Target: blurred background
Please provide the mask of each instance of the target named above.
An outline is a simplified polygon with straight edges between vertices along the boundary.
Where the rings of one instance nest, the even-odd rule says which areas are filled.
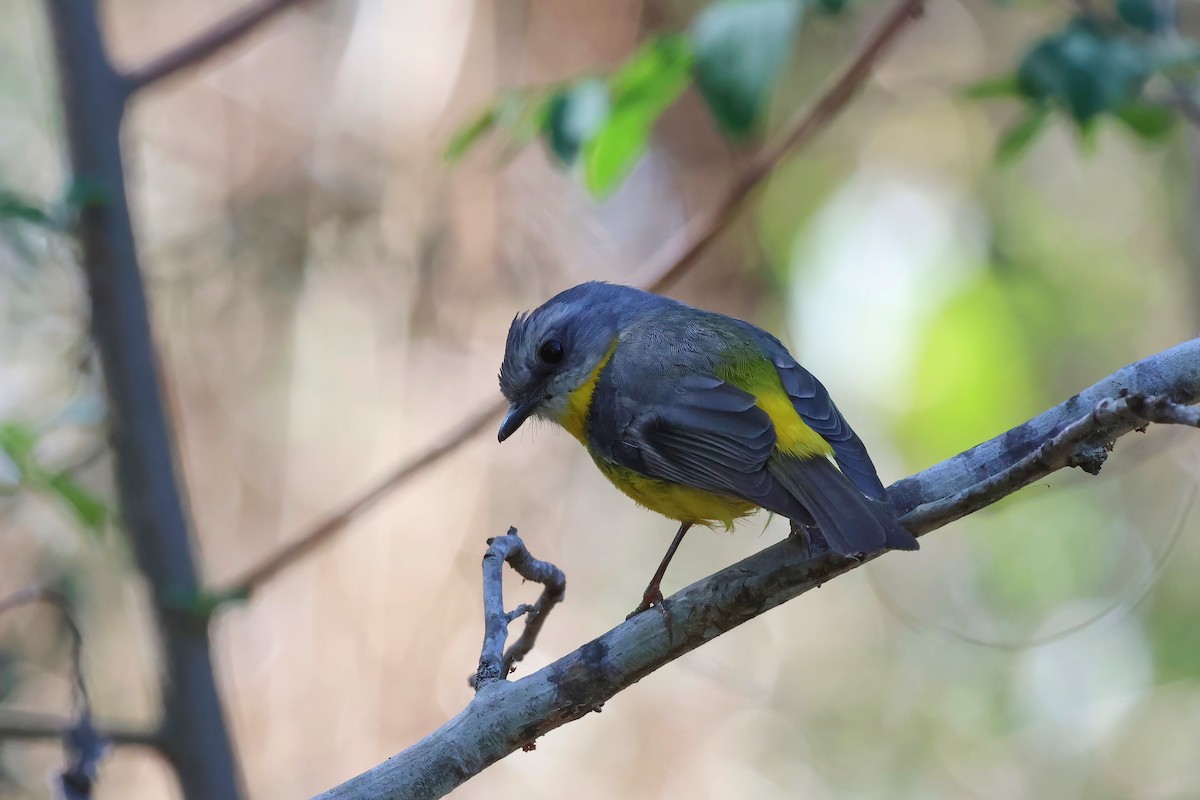
[[[327,1],[282,16],[234,54],[137,97],[125,127],[131,198],[204,572],[216,584],[232,578],[497,397],[496,373],[511,316],[582,280],[633,281],[659,245],[718,199],[756,145],[727,145],[693,89],[662,118],[644,158],[611,197],[597,201],[537,143],[518,151],[486,141],[451,168],[441,155],[454,132],[501,91],[613,68],[653,32],[684,29],[701,4],[679,0]],[[1179,429],[1123,438],[1100,477],[1064,473],[923,539],[919,554],[894,553],[734,631],[643,680],[591,716],[502,761],[458,790],[458,798],[1192,798],[1200,796],[1200,535],[1200,440]],[[1064,3],[933,0],[831,131],[774,174],[749,212],[670,293],[685,301],[749,319],[778,334],[826,384],[870,448],[886,484],[1002,432],[1132,361],[1198,335],[1200,283],[1196,130],[1182,126],[1154,148],[1108,124],[1087,144],[1058,120],[1012,165],[995,165],[996,141],[1020,109],[964,99],[962,87],[1011,69],[1031,42],[1069,17]],[[488,538],[515,524],[535,554],[564,568],[570,585],[519,678],[624,620],[669,541],[674,524],[637,508],[608,484],[569,435],[541,426],[498,446],[490,430],[395,493],[336,540],[216,619],[215,664],[251,797],[310,797],[421,739],[465,705],[482,635],[479,564]],[[8,222],[0,233],[0,424],[36,434],[36,463],[70,472],[83,490],[111,505],[111,461],[104,447],[105,404],[86,333],[86,296],[68,239]],[[80,608],[86,671],[99,720],[149,726],[157,713],[155,645],[141,584],[121,530],[40,486],[0,457],[0,596],[37,580],[63,580]],[[64,186],[63,135],[50,36],[37,0],[2,0],[0,17],[0,185],[34,197],[55,198]],[[0,616],[0,709],[67,714],[71,695],[68,647],[52,612],[26,608]],[[809,16],[773,100],[768,139],[844,64],[883,7],[865,3],[834,17]],[[228,0],[107,0],[101,7],[115,61],[138,64],[238,7]],[[785,523],[756,516],[725,533],[689,536],[663,587],[671,592],[786,535]],[[97,798],[177,798],[170,771],[151,753],[117,748],[104,763]],[[0,798],[49,797],[47,776],[63,762],[58,744],[0,743]],[[510,603],[535,596],[511,582]]]

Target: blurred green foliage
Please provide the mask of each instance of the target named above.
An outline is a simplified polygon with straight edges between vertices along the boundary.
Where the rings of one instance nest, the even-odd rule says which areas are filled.
[[[97,534],[103,533],[110,518],[110,510],[102,500],[78,482],[68,470],[48,471],[38,464],[35,451],[39,437],[31,428],[15,423],[0,424],[0,456],[6,456],[18,474],[21,487],[29,490],[46,492],[62,503],[84,530]]]
[[[788,0],[762,0],[761,2],[717,3],[700,12],[692,24],[690,36],[695,55],[695,81],[715,118],[725,132],[735,137],[746,136],[761,118],[774,80],[787,59],[800,23],[803,9],[802,4]]]
[[[934,463],[998,433],[997,420],[1008,418],[1015,422],[1037,413],[1040,400],[1022,333],[1022,322],[1003,284],[992,274],[986,273],[949,300],[931,320],[919,348],[913,384],[916,392],[902,428],[905,444],[915,463]]]
[[[762,123],[774,84],[791,51],[805,7],[801,0],[727,0],[712,4],[697,15],[688,33],[653,37],[609,75],[590,75],[546,87],[508,92],[455,133],[444,154],[450,162],[459,160],[489,132],[501,130],[519,147],[539,133],[558,164],[570,168],[582,161],[584,182],[593,197],[606,197],[618,186],[646,150],[653,128],[664,113],[694,82],[719,128],[733,139],[744,139]],[[817,8],[828,13],[840,13],[843,3],[819,3]]]
[[[1117,0],[1109,16],[1088,10],[1068,21],[1064,27],[1041,38],[1030,47],[1013,73],[983,81],[968,88],[967,95],[977,99],[1015,98],[1025,104],[1025,115],[999,140],[997,161],[1010,162],[1035,140],[1055,111],[1066,116],[1086,139],[1094,130],[1095,123],[1106,116],[1121,122],[1140,139],[1150,142],[1162,140],[1179,117],[1179,102],[1190,102],[1180,87],[1193,84],[1200,75],[1200,46],[1190,40],[1167,33],[1174,23],[1163,5],[1152,0]]]
[[[596,123],[583,143],[585,183],[594,196],[603,196],[610,192],[629,171],[646,149],[653,126],[662,114],[686,89],[692,53],[685,39],[679,35],[654,39],[642,48],[606,81],[611,102],[606,117],[596,119]]]

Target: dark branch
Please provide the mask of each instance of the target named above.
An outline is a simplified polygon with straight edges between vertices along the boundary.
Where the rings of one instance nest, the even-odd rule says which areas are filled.
[[[128,206],[120,137],[126,85],[106,57],[94,0],[52,0],[46,4],[56,47],[73,184],[88,187],[90,199],[79,211],[76,229],[90,296],[92,333],[103,369],[111,409],[110,430],[121,509],[140,570],[151,590],[153,612],[161,635],[163,682],[163,749],[176,769],[184,796],[189,800],[241,797],[241,783],[212,669],[207,628],[176,608],[200,590],[192,549],[186,503],[177,475],[172,427],[162,401],[156,352]]]
[[[440,797],[511,752],[531,745],[539,736],[595,710],[614,695],[683,654],[762,613],[865,563],[844,559],[825,552],[812,557],[791,537],[689,586],[669,598],[671,626],[657,613],[640,614],[554,663],[516,682],[498,680],[480,690],[464,711],[428,737],[380,765],[318,797],[322,800],[344,800]],[[1200,402],[1200,338],[1130,366],[1020,427],[890,487],[888,494],[919,510],[901,520],[920,534],[961,516],[948,507],[936,517],[922,517],[921,507],[933,507],[971,485],[990,485],[988,492],[962,501],[981,507],[1019,489],[1016,483],[995,483],[991,478],[1015,467],[1034,480],[1068,464],[1067,442],[1110,441],[1153,420],[1197,424],[1200,413],[1185,406]],[[1101,404],[1101,400],[1132,391],[1145,395]],[[958,485],[968,463],[975,468],[965,485]],[[1043,449],[1043,443],[1056,440],[1061,444]]]
[[[124,76],[127,91],[131,94],[152,84],[183,72],[198,65],[225,49],[241,41],[260,26],[282,12],[307,0],[259,0],[164,54],[139,67],[129,70]]]
[[[29,741],[62,740],[76,723],[71,719],[49,715],[12,711],[0,712],[0,741]],[[132,728],[99,723],[97,725],[105,739],[116,745],[152,748],[157,750],[160,745],[160,738],[157,730]]]
[[[841,76],[810,110],[803,114],[778,145],[760,155],[734,183],[711,211],[692,221],[653,255],[639,271],[645,276],[639,284],[652,291],[660,291],[676,280],[696,263],[697,259],[735,219],[738,211],[752,192],[784,158],[804,148],[838,115],[865,81],[880,56],[911,19],[919,14],[924,0],[900,0]],[[312,530],[308,531],[218,592],[221,597],[244,597],[285,568],[329,540],[385,494],[398,488],[423,469],[458,449],[502,412],[505,406],[497,401],[468,419],[452,434],[426,453],[399,466],[385,479]]]
[[[565,592],[565,574],[552,564],[538,560],[531,555],[515,529],[510,527],[506,535],[490,539],[483,560],[483,587],[485,631],[478,668],[471,682],[477,692],[494,681],[507,677],[514,667],[532,648],[550,610],[563,599]],[[504,610],[503,593],[503,565],[506,561],[521,577],[541,584],[545,587],[534,606],[522,605],[511,613]],[[522,615],[526,615],[524,630],[517,642],[505,653],[509,622]]]

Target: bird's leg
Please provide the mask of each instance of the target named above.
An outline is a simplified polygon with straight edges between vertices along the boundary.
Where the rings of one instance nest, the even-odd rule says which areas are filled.
[[[812,559],[816,554],[816,549],[814,545],[814,539],[818,534],[817,525],[808,523],[792,520],[789,535],[798,543],[801,550],[801,559],[805,561]]]
[[[654,575],[645,590],[641,604],[631,613],[626,618],[630,619],[656,604],[670,624],[670,617],[662,594],[660,585],[670,562],[677,550],[684,536],[693,523],[685,522],[680,527]]]

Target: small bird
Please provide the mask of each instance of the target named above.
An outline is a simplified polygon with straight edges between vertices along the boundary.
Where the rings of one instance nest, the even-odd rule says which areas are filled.
[[[694,525],[733,527],[733,521],[760,508],[786,516],[803,537],[815,526],[833,552],[853,557],[886,549],[916,550],[919,543],[897,522],[865,446],[839,412],[823,385],[797,362],[774,336],[749,323],[627,286],[590,281],[561,292],[534,311],[517,315],[510,327],[499,377],[501,391],[511,406],[497,433],[502,443],[532,415],[558,424],[582,443],[602,473],[634,502],[680,523],[674,539],[631,617],[655,605],[665,612],[660,582],[685,533]]]

